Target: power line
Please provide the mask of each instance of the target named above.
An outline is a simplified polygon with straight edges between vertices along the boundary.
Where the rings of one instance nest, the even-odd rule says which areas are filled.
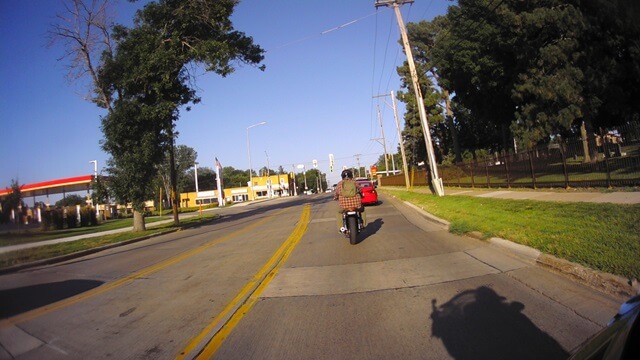
[[[356,23],[367,18],[377,14],[377,11],[367,15],[350,21],[341,25],[337,26],[321,32],[318,34],[310,35],[276,47],[271,50],[267,50],[267,52],[280,49],[289,46],[302,42],[306,41],[315,37],[321,36],[331,32],[336,31]]]

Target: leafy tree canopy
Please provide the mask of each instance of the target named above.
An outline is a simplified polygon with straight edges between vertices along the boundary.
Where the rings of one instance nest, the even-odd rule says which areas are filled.
[[[87,198],[76,194],[71,194],[60,200],[55,203],[55,206],[62,206],[64,207],[69,206],[82,205],[83,206],[87,204],[86,202]]]
[[[629,0],[543,0],[527,1],[459,0],[457,5],[450,6],[446,15],[407,26],[416,61],[421,64],[422,75],[432,74],[437,81],[437,88],[449,90],[453,96],[454,123],[445,125],[458,131],[461,145],[468,151],[483,148],[495,151],[512,147],[514,138],[523,147],[548,142],[551,136],[576,134],[580,124],[586,123],[591,127],[609,127],[640,118],[640,78],[640,27],[635,19],[640,15],[640,3]],[[443,152],[450,146],[450,139],[437,129],[441,124],[434,123],[431,130],[436,144],[440,132]],[[408,106],[407,123],[411,122],[411,110]],[[412,127],[408,124],[405,133]]]
[[[137,211],[141,211],[145,200],[149,199],[154,192],[151,182],[157,174],[157,168],[165,158],[166,152],[170,150],[176,137],[175,126],[181,108],[189,109],[189,105],[200,102],[194,87],[195,77],[190,71],[192,65],[201,64],[208,71],[224,76],[233,72],[234,63],[258,64],[263,58],[263,50],[249,37],[233,29],[230,19],[237,0],[162,0],[146,4],[143,9],[138,11],[134,19],[134,27],[128,28],[120,25],[113,27],[113,37],[116,44],[114,52],[104,52],[103,65],[99,72],[99,88],[104,90],[113,101],[112,109],[102,120],[102,129],[105,135],[102,147],[113,156],[108,163],[114,191],[120,202],[131,202]]]

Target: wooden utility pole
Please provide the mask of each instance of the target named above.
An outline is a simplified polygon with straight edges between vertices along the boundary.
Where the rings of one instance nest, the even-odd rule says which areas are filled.
[[[390,95],[392,99],[392,105],[394,113],[394,116],[397,128],[400,145],[400,147],[403,163],[403,171],[405,175],[405,181],[406,189],[408,190],[410,186],[409,181],[408,167],[405,152],[404,146],[404,142],[402,136],[402,132],[400,126],[395,99],[394,91],[390,91]]]
[[[419,84],[417,73],[411,50],[399,6],[406,3],[413,3],[413,0],[376,0],[375,3],[376,8],[383,6],[391,6],[395,12],[409,66],[412,81],[423,132],[428,158],[433,188],[436,195],[441,196],[445,195],[441,179],[439,178],[437,166],[430,133],[427,115],[425,110],[423,98]]]
[[[388,162],[388,155],[386,145],[386,141],[384,133],[383,124],[379,106],[377,106],[378,119],[379,119],[381,130],[381,134],[382,138],[380,139],[373,139],[376,140],[382,140],[381,143],[383,147],[384,152],[385,168],[385,176],[389,176],[388,171],[389,171]]]
[[[404,146],[404,142],[402,136],[402,131],[400,127],[400,124],[398,116],[394,92],[392,90],[389,94],[373,96],[375,97],[373,98],[380,97],[390,96],[392,100],[392,108],[394,113],[394,117],[398,134],[399,144],[403,162],[403,173],[404,171],[406,189],[408,190],[410,186],[409,179],[408,166]],[[395,169],[395,161],[394,164],[394,171]]]

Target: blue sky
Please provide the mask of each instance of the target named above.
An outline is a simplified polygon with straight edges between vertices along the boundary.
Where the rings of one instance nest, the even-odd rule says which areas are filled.
[[[268,154],[270,168],[291,171],[293,164],[303,164],[309,169],[315,159],[321,171],[327,172],[330,183],[338,182],[341,166],[357,166],[356,153],[362,166],[373,165],[382,153],[381,132],[376,108],[380,106],[388,152],[396,152],[398,138],[389,97],[384,100],[373,96],[399,90],[399,79],[395,69],[406,59],[398,42],[400,36],[394,13],[390,8],[375,8],[373,0],[242,0],[231,17],[235,28],[252,37],[265,51],[264,72],[250,66],[241,66],[226,79],[213,74],[200,74],[197,83],[202,101],[189,112],[182,112],[176,127],[180,133],[176,143],[192,147],[197,151],[199,165],[214,168],[214,156],[224,165],[248,170],[247,127],[263,121],[268,124],[249,129],[252,169],[266,167]],[[109,156],[100,147],[100,118],[105,112],[82,98],[87,89],[81,83],[69,83],[66,79],[66,62],[58,61],[63,52],[60,46],[47,47],[47,31],[62,8],[60,0],[0,0],[0,152],[0,187],[9,187],[13,178],[24,184],[94,173],[90,160],[97,160],[100,171]],[[406,4],[401,7],[405,23],[431,19],[444,13],[451,2],[444,0],[416,0],[412,5]],[[120,0],[116,8],[118,22],[129,24],[134,11],[145,3]],[[329,174],[329,154],[334,154],[336,165],[334,172]],[[398,102],[401,125],[404,107]]]

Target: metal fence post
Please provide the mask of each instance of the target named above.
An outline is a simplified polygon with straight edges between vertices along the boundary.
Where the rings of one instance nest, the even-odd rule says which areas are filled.
[[[562,160],[563,170],[565,182],[565,189],[569,189],[568,171],[567,166],[566,155],[564,149],[564,143],[560,142],[559,146]]]
[[[530,169],[532,178],[533,189],[537,189],[536,182],[534,167],[533,162],[533,155],[532,157],[533,150],[530,150],[528,154],[529,156]]]
[[[507,186],[510,190],[511,186],[510,177],[509,171],[508,160],[507,152],[503,150],[503,158],[505,169],[507,182]]]
[[[484,161],[485,165],[485,169],[487,181],[487,188],[490,188],[491,186],[489,174],[488,165],[487,159],[485,157]]]
[[[470,167],[469,165],[470,170],[472,186],[472,190],[473,189],[475,188],[475,184],[474,171],[473,173],[474,166],[476,162],[476,160],[473,160],[473,162],[471,162]]]
[[[609,164],[610,152],[608,144],[608,139],[605,132],[601,129],[601,138],[604,154],[604,158],[606,174],[606,184],[607,188],[611,188],[611,173]]]

